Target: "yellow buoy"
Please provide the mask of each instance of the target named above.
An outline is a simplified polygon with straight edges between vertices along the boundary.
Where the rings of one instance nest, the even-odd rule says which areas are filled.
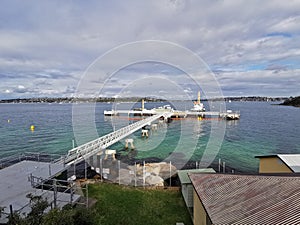
[[[34,125],[31,125],[30,128],[31,131],[34,131],[35,127]]]

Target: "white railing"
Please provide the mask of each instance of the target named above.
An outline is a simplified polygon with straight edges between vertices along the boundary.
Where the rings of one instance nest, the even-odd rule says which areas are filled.
[[[172,116],[174,114],[171,112],[167,112],[159,114],[158,114],[139,121],[122,128],[118,130],[103,136],[99,138],[77,147],[70,150],[69,151],[66,157],[63,159],[66,164],[70,165],[74,163],[77,163],[99,152],[100,151],[105,149],[115,143],[145,126],[145,125],[149,125],[154,121],[162,117],[164,118],[168,118]]]

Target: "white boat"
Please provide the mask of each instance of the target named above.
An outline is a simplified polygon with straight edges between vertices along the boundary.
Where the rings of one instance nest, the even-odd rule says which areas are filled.
[[[174,109],[169,105],[163,105],[165,106],[161,106],[157,108],[153,108],[152,111],[153,109],[156,113],[169,112],[174,112]]]
[[[119,114],[118,111],[112,110],[104,110],[104,115],[107,116],[117,116]]]
[[[221,112],[220,117],[227,120],[239,120],[240,118],[240,113],[238,112],[234,112],[231,110],[227,110],[226,113],[222,113]]]
[[[200,90],[198,93],[198,97],[197,101],[194,102],[194,106],[191,110],[190,108],[190,111],[195,112],[204,112],[205,110],[204,104],[200,102]]]

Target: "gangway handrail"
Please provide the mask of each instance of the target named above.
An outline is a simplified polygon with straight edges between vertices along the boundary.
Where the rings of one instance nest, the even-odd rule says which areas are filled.
[[[152,124],[150,123],[162,117],[167,118],[171,117],[173,114],[173,112],[165,112],[163,113],[157,114],[147,118],[131,124],[127,126],[105,135],[94,140],[74,148],[68,151],[68,153],[65,158],[61,159],[67,164],[70,165],[77,162],[81,161],[85,158],[90,156],[100,151],[105,149],[115,143],[119,141],[129,135],[133,133],[144,126],[148,124]]]

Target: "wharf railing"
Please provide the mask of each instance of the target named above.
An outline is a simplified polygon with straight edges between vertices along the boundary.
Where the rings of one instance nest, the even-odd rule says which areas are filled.
[[[50,153],[38,152],[23,152],[25,153],[21,153],[11,156],[0,159],[0,169],[13,165],[19,162],[27,160],[41,162],[55,163],[57,160],[63,158],[63,156],[59,154]]]
[[[46,201],[50,209],[56,208],[60,208],[64,205],[69,204],[73,205],[74,204],[87,204],[85,203],[80,203],[75,199],[75,195],[77,188],[75,181],[69,180],[47,179],[42,178],[31,175],[28,177],[28,181],[32,184],[31,185],[36,191],[27,195],[28,203],[18,210],[14,211],[20,215],[25,215],[31,211],[31,207],[35,200],[40,200]],[[65,194],[69,195],[67,199]]]
[[[70,150],[69,151],[66,157],[62,159],[61,160],[68,165],[74,164],[79,162],[99,152],[100,151],[105,149],[115,143],[145,126],[145,125],[149,125],[154,121],[162,117],[166,119],[170,118],[173,114],[173,112],[164,112],[166,113],[157,114],[139,121],[131,124],[118,130],[103,136],[99,138],[77,147]]]

